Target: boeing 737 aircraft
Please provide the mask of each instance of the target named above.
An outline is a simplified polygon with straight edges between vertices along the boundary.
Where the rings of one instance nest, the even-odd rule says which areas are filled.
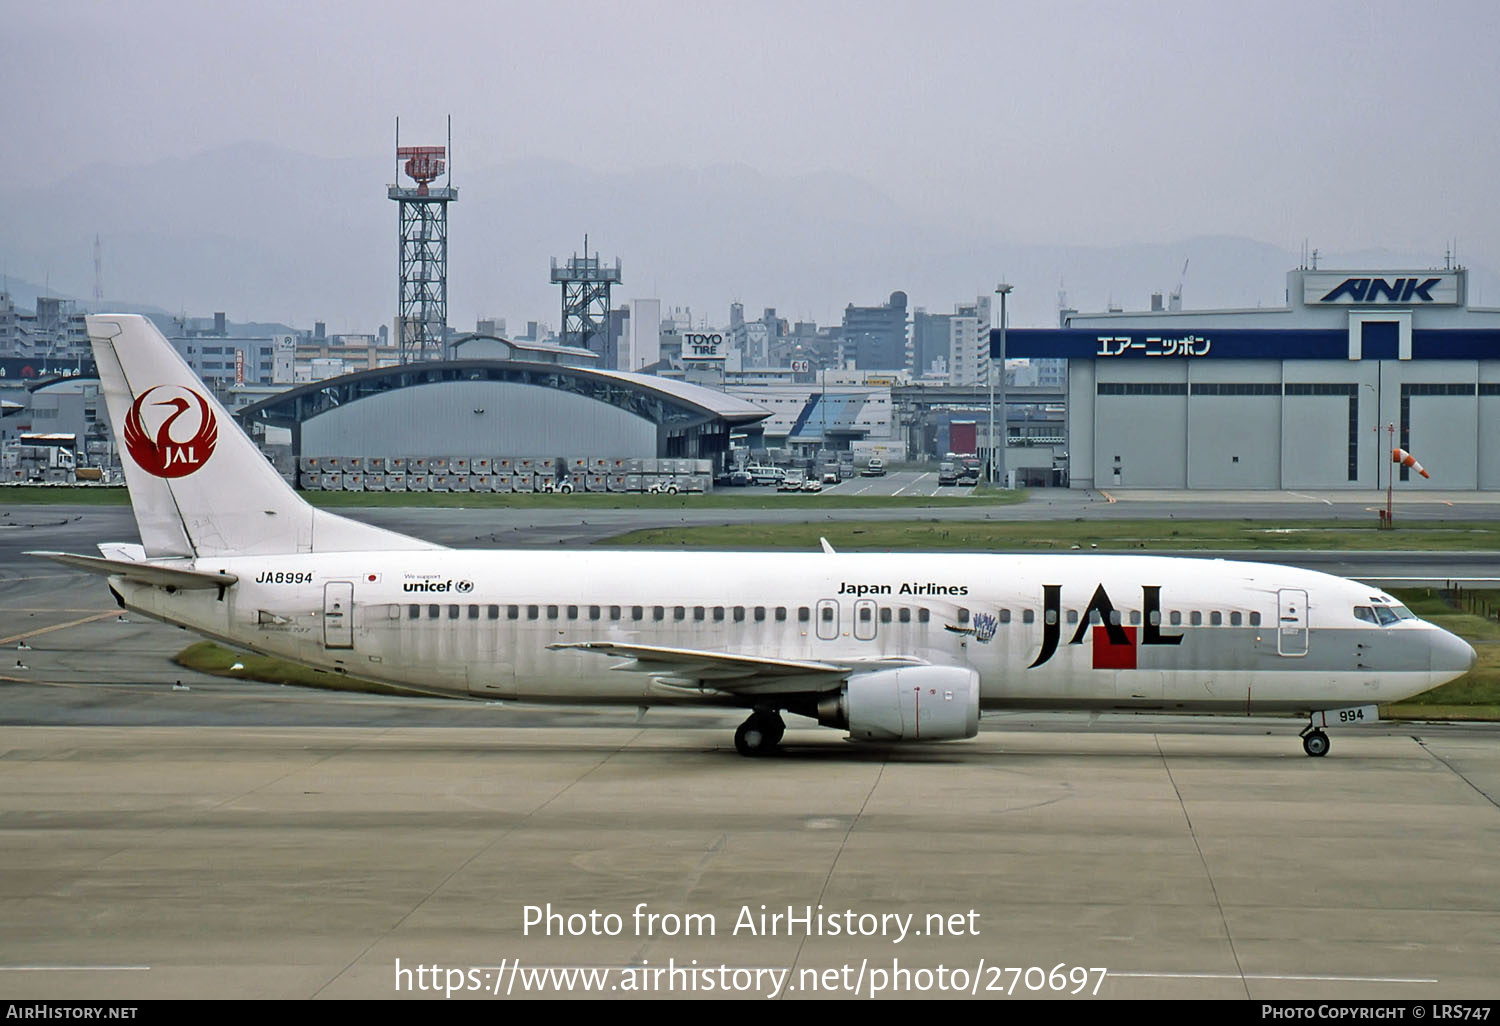
[[[451,696],[545,702],[724,705],[750,711],[734,740],[743,755],[768,754],[781,744],[784,711],[810,717],[859,741],[930,741],[974,737],[982,708],[1302,714],[1304,751],[1321,757],[1330,745],[1324,726],[1373,721],[1378,703],[1400,700],[1462,675],[1476,659],[1468,643],[1416,617],[1380,589],[1302,569],[1208,559],[1086,555],[918,554],[752,553],[452,550],[311,508],[288,486],[152,324],[138,315],[89,316],[92,343],[142,542],[100,545],[103,556],[36,553],[104,576],[120,606],[237,646],[320,668]]]

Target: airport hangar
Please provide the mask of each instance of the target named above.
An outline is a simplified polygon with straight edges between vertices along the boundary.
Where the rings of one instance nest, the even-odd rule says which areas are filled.
[[[720,470],[727,459],[731,434],[756,434],[771,412],[716,390],[662,377],[576,365],[582,357],[569,347],[517,343],[482,336],[458,347],[465,359],[419,362],[360,371],[282,391],[237,411],[236,416],[263,448],[275,451],[273,428],[289,431],[291,468],[304,457],[481,456],[554,459],[578,456],[709,460]],[[472,353],[509,358],[466,358]]]
[[[1333,271],[1302,268],[1289,272],[1284,308],[1206,311],[1161,310],[1066,315],[1061,329],[1009,329],[1006,356],[1068,359],[1067,414],[1069,481],[1074,488],[1247,489],[1369,489],[1386,488],[1395,446],[1411,452],[1432,476],[1429,482],[1405,468],[1397,468],[1396,489],[1500,490],[1500,309],[1469,306],[1467,269]],[[999,331],[994,331],[991,352],[999,355]]]

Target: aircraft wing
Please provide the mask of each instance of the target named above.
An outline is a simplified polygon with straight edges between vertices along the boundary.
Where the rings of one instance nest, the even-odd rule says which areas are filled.
[[[912,659],[844,660],[836,663],[816,660],[795,660],[753,655],[612,642],[579,642],[548,645],[551,650],[577,650],[622,657],[628,660],[611,668],[622,671],[649,674],[661,685],[698,691],[709,690],[738,695],[819,692],[837,689],[852,673],[887,666],[923,665],[921,661]]]

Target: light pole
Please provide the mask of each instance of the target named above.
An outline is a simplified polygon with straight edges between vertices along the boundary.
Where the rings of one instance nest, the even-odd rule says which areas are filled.
[[[988,431],[990,448],[989,479],[992,487],[998,478],[1003,484],[1006,473],[1005,449],[1007,440],[1007,427],[1005,421],[1005,391],[1004,366],[1006,351],[1006,300],[1013,287],[1009,284],[1001,282],[993,291],[1000,296],[1000,339],[998,359],[1001,419],[1001,431],[1000,444],[996,445],[995,426],[996,400],[995,394],[997,361],[992,356],[988,364],[989,398],[989,427]]]

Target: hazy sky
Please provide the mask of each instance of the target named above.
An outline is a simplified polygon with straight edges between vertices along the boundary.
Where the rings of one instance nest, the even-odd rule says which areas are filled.
[[[390,160],[393,116],[402,116],[403,142],[441,143],[445,114],[454,116],[456,185],[468,168],[542,156],[613,172],[667,165],[743,164],[774,177],[833,170],[865,179],[910,214],[990,219],[1013,242],[1113,243],[1222,233],[1242,235],[1297,251],[1305,238],[1327,250],[1381,246],[1440,255],[1451,238],[1468,262],[1500,266],[1500,60],[1500,4],[1490,0],[1443,2],[999,2],[778,0],[615,2],[230,2],[0,0],[0,134],[7,158],[0,166],[0,187],[62,178],[92,162],[141,164],[252,139],[316,155]]]

